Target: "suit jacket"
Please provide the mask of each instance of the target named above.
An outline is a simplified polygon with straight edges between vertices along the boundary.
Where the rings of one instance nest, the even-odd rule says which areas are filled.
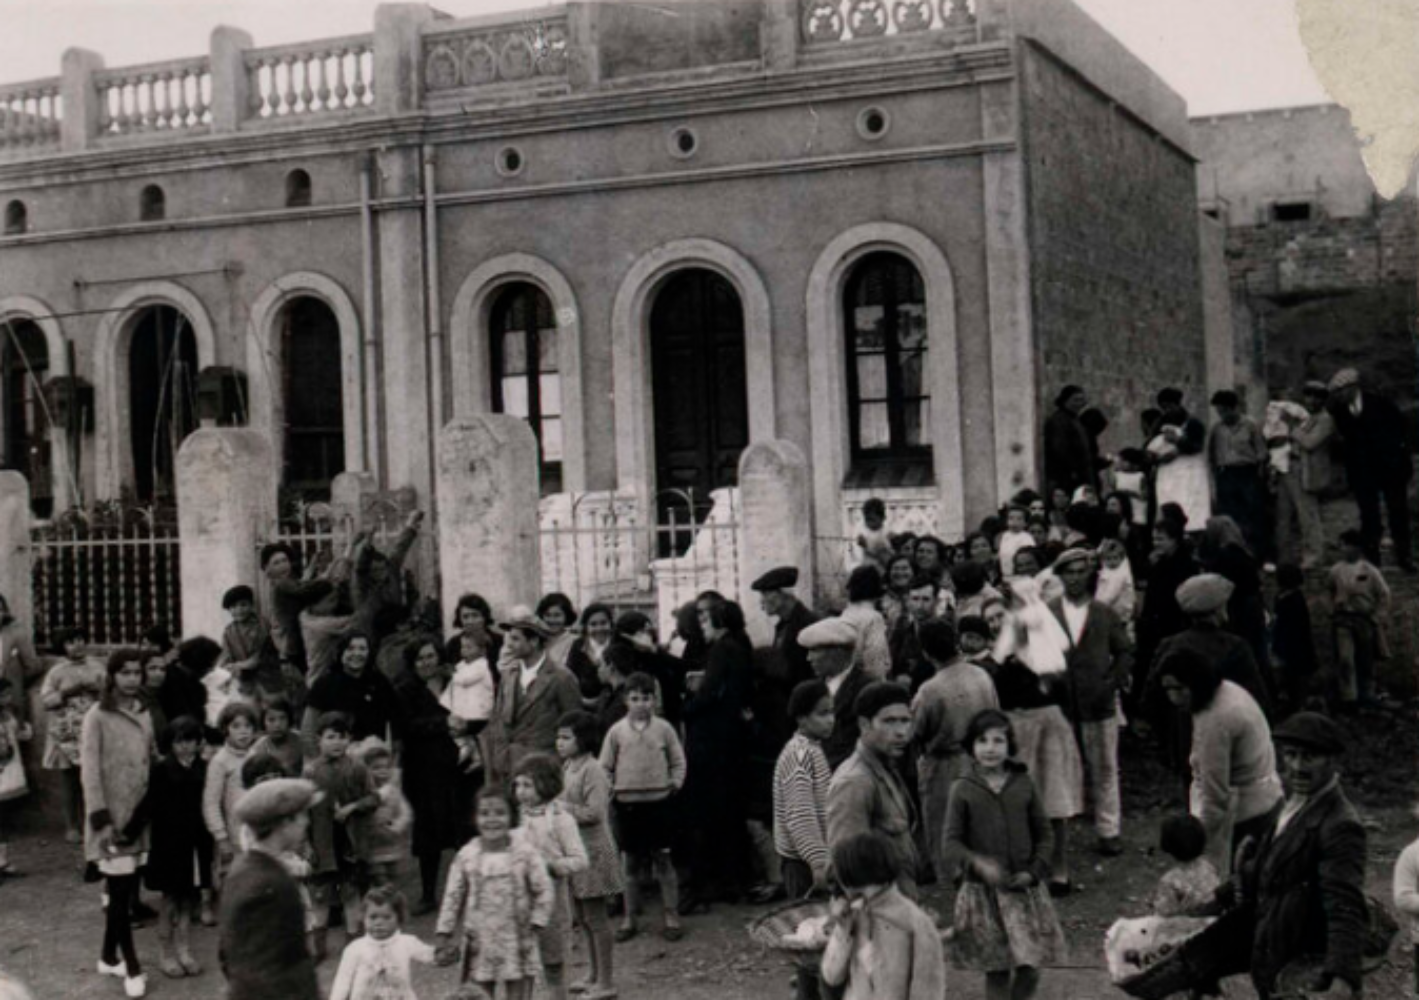
[[[305,944],[304,909],[296,882],[277,860],[258,850],[241,853],[222,888],[219,930],[219,956],[229,1000],[316,1000],[318,993],[315,970]]]
[[[801,602],[796,599],[789,611],[776,622],[773,646],[782,657],[787,669],[786,679],[789,692],[799,683],[813,679],[814,674],[808,661],[807,652],[797,641],[801,631],[819,620],[819,616]]]
[[[521,664],[516,662],[504,669],[498,689],[495,710],[496,725],[494,772],[501,779],[509,779],[520,760],[533,753],[554,753],[558,720],[565,714],[582,708],[580,686],[575,674],[545,658],[535,678],[524,691],[520,679]]]
[[[1412,462],[1406,439],[1404,419],[1395,405],[1386,398],[1361,391],[1361,413],[1356,417],[1346,405],[1334,405],[1328,408],[1337,430],[1343,438],[1346,472],[1352,485],[1407,482],[1412,472]]]
[[[1325,955],[1324,970],[1359,987],[1362,974],[1361,962],[1367,925],[1367,906],[1363,890],[1366,859],[1366,832],[1356,812],[1337,783],[1317,796],[1278,833],[1275,826],[1285,802],[1276,805],[1260,844],[1243,864],[1241,874],[1246,898],[1255,902],[1255,931],[1252,954],[1252,976],[1259,989],[1273,990],[1278,973],[1292,960],[1303,955]]]
[[[1123,622],[1108,606],[1090,600],[1084,625],[1078,640],[1073,641],[1063,607],[1064,597],[1047,603],[1071,642],[1066,659],[1071,714],[1076,722],[1093,722],[1108,719],[1115,714],[1115,697],[1131,676],[1134,649]]]
[[[854,752],[834,774],[830,783],[827,802],[827,839],[831,846],[857,833],[876,832],[889,841],[897,857],[900,872],[897,884],[908,897],[915,899],[917,894],[918,859],[914,834],[917,818],[915,808],[905,782],[894,766],[874,752],[859,744]]]
[[[856,697],[871,680],[859,665],[854,664],[849,669],[843,683],[834,696],[834,710],[835,720],[833,733],[822,743],[824,753],[831,768],[836,770],[853,752],[859,736],[859,728],[855,707]]]

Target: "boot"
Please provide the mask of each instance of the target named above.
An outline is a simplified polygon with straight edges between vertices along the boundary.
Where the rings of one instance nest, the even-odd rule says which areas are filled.
[[[188,976],[200,976],[204,970],[201,965],[192,954],[190,947],[190,912],[178,925],[176,931],[176,950],[178,962]]]

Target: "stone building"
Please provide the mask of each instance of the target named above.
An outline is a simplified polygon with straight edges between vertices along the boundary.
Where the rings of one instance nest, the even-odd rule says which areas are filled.
[[[1347,110],[1334,104],[1196,118],[1192,121],[1193,149],[1198,158],[1198,188],[1203,210],[1225,227],[1225,254],[1240,361],[1255,374],[1259,389],[1278,391],[1351,365],[1363,370],[1373,385],[1400,403],[1412,405],[1419,396],[1415,336],[1417,278],[1419,274],[1419,209],[1410,184],[1407,193],[1389,201],[1379,198],[1363,163]]]
[[[798,446],[811,467],[813,535],[850,538],[855,510],[871,494],[887,498],[896,524],[958,537],[1014,490],[1039,479],[1038,429],[1060,384],[1082,382],[1121,426],[1166,382],[1203,393],[1207,375],[1195,170],[1185,103],[1151,71],[1067,0],[695,0],[665,5],[584,4],[460,21],[413,3],[380,6],[372,34],[261,49],[240,29],[217,28],[208,53],[154,65],[109,69],[95,52],[67,51],[60,77],[0,87],[0,317],[7,321],[1,408],[5,466],[26,472],[43,512],[122,495],[144,501],[172,491],[175,447],[201,421],[248,425],[270,438],[287,492],[319,497],[342,470],[432,503],[436,431],[452,418],[496,410],[528,418],[539,440],[543,495],[616,495],[646,520],[666,514],[668,490],[723,496],[750,441],[781,439]]]

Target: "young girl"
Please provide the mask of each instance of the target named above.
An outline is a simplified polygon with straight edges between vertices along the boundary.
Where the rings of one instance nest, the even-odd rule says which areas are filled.
[[[459,767],[465,771],[473,771],[482,764],[477,738],[487,724],[493,712],[496,692],[492,669],[478,639],[464,634],[460,639],[460,662],[455,666],[453,675],[439,700],[452,716],[470,725],[454,739],[459,748]]]
[[[257,756],[265,755],[273,757],[280,764],[285,777],[300,777],[304,769],[304,746],[300,738],[293,733],[294,708],[289,700],[280,695],[265,700],[261,712],[263,734],[252,746],[250,755]]]
[[[223,707],[217,719],[217,727],[224,737],[224,745],[213,755],[208,763],[202,802],[204,819],[217,847],[219,864],[214,876],[218,888],[240,845],[240,825],[235,816],[235,805],[244,790],[241,779],[241,767],[254,742],[258,723],[256,709],[250,703],[233,701]]]
[[[22,757],[20,744],[29,740],[32,734],[29,724],[20,722],[15,710],[15,684],[8,678],[0,677],[0,880],[21,874],[10,864],[6,812],[8,803],[27,794],[28,788]]]
[[[348,821],[361,868],[360,880],[367,886],[391,885],[397,880],[401,867],[410,855],[410,829],[413,821],[411,808],[401,790],[392,752],[388,746],[377,740],[371,740],[361,749],[360,758],[367,771],[377,804],[372,810],[356,814]]]
[[[409,963],[416,961],[428,964],[436,961],[435,949],[414,936],[400,931],[407,918],[407,903],[402,893],[392,886],[377,886],[366,893],[363,900],[366,934],[345,947],[330,994],[330,1000],[418,1000],[412,986]]]
[[[161,971],[170,978],[199,975],[203,971],[190,949],[190,925],[197,918],[200,892],[211,887],[213,841],[204,821],[202,808],[207,766],[200,754],[203,737],[202,723],[190,716],[182,716],[172,721],[168,729],[169,755],[154,765],[150,777],[151,851],[144,878],[149,888],[163,894],[158,926]]]
[[[521,816],[521,827],[531,844],[540,851],[552,880],[554,898],[550,924],[539,936],[539,948],[545,987],[555,1000],[565,1000],[568,994],[564,973],[571,927],[571,912],[567,880],[572,874],[584,872],[588,869],[588,858],[574,819],[557,799],[564,787],[562,770],[556,759],[544,754],[533,754],[523,759],[514,771],[513,788]]]
[[[559,719],[555,749],[563,762],[562,804],[575,820],[588,858],[587,870],[570,875],[571,892],[576,918],[587,938],[587,951],[590,965],[588,978],[574,987],[585,993],[585,1000],[603,1000],[615,996],[613,968],[613,940],[607,901],[623,891],[619,853],[610,827],[610,782],[593,753],[599,744],[599,727],[594,717],[585,712],[571,712]]]
[[[41,686],[41,704],[47,711],[46,742],[42,765],[45,770],[60,770],[63,780],[62,800],[66,824],[65,841],[72,844],[80,843],[84,812],[80,766],[80,739],[83,717],[97,700],[104,683],[104,669],[101,663],[85,656],[87,636],[82,628],[59,629],[55,644],[65,657],[48,671]]]
[[[945,972],[940,935],[931,918],[897,888],[898,866],[892,847],[880,834],[868,832],[851,835],[833,846],[832,862],[838,882],[847,895],[834,897],[830,905],[829,937],[822,963],[822,978],[830,987],[841,988],[845,984],[844,1000],[938,1000],[945,995]]]
[[[491,785],[480,790],[476,802],[476,818],[479,834],[459,851],[451,864],[436,930],[439,940],[438,958],[445,963],[457,954],[451,937],[461,921],[464,935],[461,982],[473,982],[490,997],[500,982],[504,985],[506,1000],[529,1000],[539,964],[538,936],[551,922],[554,893],[544,860],[522,831],[513,829],[513,806],[503,790]]]
[[[986,1000],[1027,1000],[1036,993],[1040,967],[1063,959],[1065,948],[1064,935],[1043,882],[1049,877],[1049,828],[1035,787],[1024,767],[1009,760],[1017,748],[1009,719],[999,710],[986,709],[971,719],[964,742],[974,759],[973,773],[954,782],[948,805],[945,832],[945,855],[949,865],[963,867],[963,882],[956,899],[951,953],[954,964],[961,969],[986,972]]]
[[[1207,836],[1201,821],[1189,814],[1178,814],[1165,820],[1160,832],[1160,848],[1179,863],[1163,875],[1153,895],[1151,907],[1154,914],[1165,917],[1183,916],[1211,902],[1220,883],[1218,872],[1206,856]]]

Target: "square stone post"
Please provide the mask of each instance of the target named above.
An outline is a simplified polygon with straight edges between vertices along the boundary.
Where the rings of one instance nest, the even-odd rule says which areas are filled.
[[[574,91],[596,90],[600,83],[600,64],[597,25],[597,3],[572,2],[567,4],[568,31],[567,48],[567,67],[569,88]]]
[[[753,443],[741,454],[738,473],[740,496],[739,592],[749,633],[757,646],[771,643],[774,625],[763,613],[750,586],[761,574],[777,566],[796,566],[799,571],[798,593],[811,605],[815,573],[813,543],[811,480],[806,460],[799,447],[787,440],[765,439]]]
[[[18,471],[0,470],[0,594],[7,603],[11,614],[20,622],[33,624],[32,594],[31,491],[26,477]]]
[[[422,29],[435,19],[432,7],[421,4],[402,3],[398,4],[381,4],[376,7],[375,16],[373,77],[377,110],[383,114],[397,114],[415,110],[420,106],[422,85]]]
[[[472,591],[484,595],[498,616],[516,604],[534,605],[540,590],[539,482],[537,440],[525,420],[507,415],[486,414],[454,420],[443,427],[438,436],[437,461],[438,540],[442,582],[442,608],[451,612],[461,594]]]
[[[793,69],[797,63],[799,36],[799,0],[765,0],[762,10],[761,33],[761,57],[764,69],[769,72],[780,72]]]
[[[218,26],[211,32],[209,49],[212,86],[212,115],[211,130],[215,133],[228,133],[237,131],[250,113],[250,77],[245,62],[245,52],[254,46],[252,36],[247,32],[230,26]]]
[[[263,433],[243,428],[202,428],[187,437],[178,452],[176,468],[181,566],[182,630],[185,636],[205,635],[217,639],[228,621],[220,603],[223,593],[235,584],[257,586],[259,579],[258,544],[273,533],[277,508],[277,477],[272,450]]]
[[[102,115],[99,95],[94,80],[94,73],[104,68],[104,61],[98,53],[79,48],[69,48],[62,55],[61,97],[63,109],[61,123],[61,148],[66,152],[87,149],[98,134]]]

